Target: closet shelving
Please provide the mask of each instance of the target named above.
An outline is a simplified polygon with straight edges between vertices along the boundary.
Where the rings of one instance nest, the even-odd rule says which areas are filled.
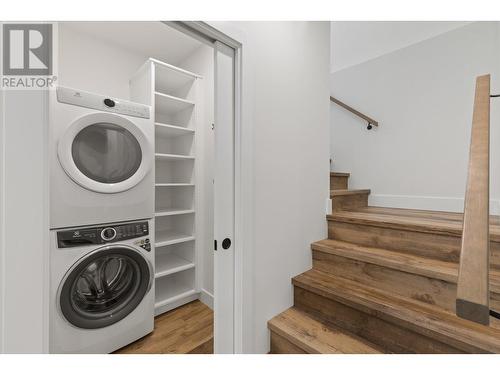
[[[196,74],[162,62],[155,59],[149,59],[131,80],[131,88],[133,99],[143,98],[143,102],[152,105],[155,118],[155,292],[155,316],[199,297],[197,242],[195,224],[196,212],[195,195],[197,189],[195,172],[196,154],[196,140],[197,84],[202,77]]]
[[[167,216],[178,215],[195,213],[195,211],[193,210],[187,209],[165,208],[167,209],[160,209],[155,212],[155,217]]]
[[[155,183],[155,187],[183,187],[181,186],[187,187],[191,186],[194,187],[194,184],[188,183]]]
[[[177,160],[181,159],[188,160],[193,160],[196,158],[193,156],[187,155],[173,154],[159,153],[155,153],[155,155],[156,159],[171,160]]]
[[[194,134],[195,130],[178,126],[171,125],[160,123],[156,123],[155,126],[155,135],[158,137],[168,137],[173,138],[181,136],[189,135],[190,134]]]

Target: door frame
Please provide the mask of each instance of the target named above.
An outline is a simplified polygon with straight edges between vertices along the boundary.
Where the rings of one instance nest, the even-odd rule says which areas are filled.
[[[252,332],[251,327],[245,327],[249,318],[245,318],[245,311],[249,312],[252,305],[249,299],[253,295],[252,286],[244,283],[244,280],[251,271],[251,264],[245,264],[243,257],[247,258],[252,248],[244,242],[243,227],[243,196],[242,192],[243,180],[243,173],[250,172],[243,169],[242,154],[242,56],[243,44],[205,22],[197,21],[164,21],[164,23],[196,39],[213,47],[215,42],[220,42],[234,50],[234,170],[234,241],[234,298],[233,353],[239,353],[248,352],[243,343],[251,338],[244,338],[244,332]]]

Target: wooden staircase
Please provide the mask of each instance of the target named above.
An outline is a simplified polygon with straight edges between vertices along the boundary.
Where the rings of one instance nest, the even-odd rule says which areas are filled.
[[[294,306],[268,321],[271,337],[271,353],[500,353],[500,320],[491,318],[489,327],[456,316],[455,310],[463,215],[455,213],[376,207],[368,207],[369,190],[348,190],[348,173],[331,173],[330,181],[333,210],[331,215],[327,215],[329,238],[312,244],[313,268],[293,278]],[[493,310],[500,310],[500,217],[490,217],[490,305]]]

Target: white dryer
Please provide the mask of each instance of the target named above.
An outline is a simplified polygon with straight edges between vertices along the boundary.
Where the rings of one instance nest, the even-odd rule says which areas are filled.
[[[59,87],[51,93],[49,118],[50,130],[49,142],[50,162],[50,228],[59,228],[110,222],[133,220],[154,217],[154,125],[149,106],[108,97],[74,89]]]
[[[51,231],[50,271],[50,314],[49,349],[50,353],[108,353],[118,349],[144,336],[153,330],[154,322],[154,256],[152,220],[148,220],[88,227],[80,227]]]

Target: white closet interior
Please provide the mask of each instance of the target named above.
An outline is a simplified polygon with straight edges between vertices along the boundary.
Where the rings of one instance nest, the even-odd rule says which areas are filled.
[[[198,298],[211,307],[213,303],[213,112],[213,49],[179,32],[160,22],[117,22],[114,26],[109,23],[88,22],[75,24],[59,23],[59,84],[65,86],[151,105],[155,116],[155,186],[151,186],[155,196],[155,314],[160,314]]]

